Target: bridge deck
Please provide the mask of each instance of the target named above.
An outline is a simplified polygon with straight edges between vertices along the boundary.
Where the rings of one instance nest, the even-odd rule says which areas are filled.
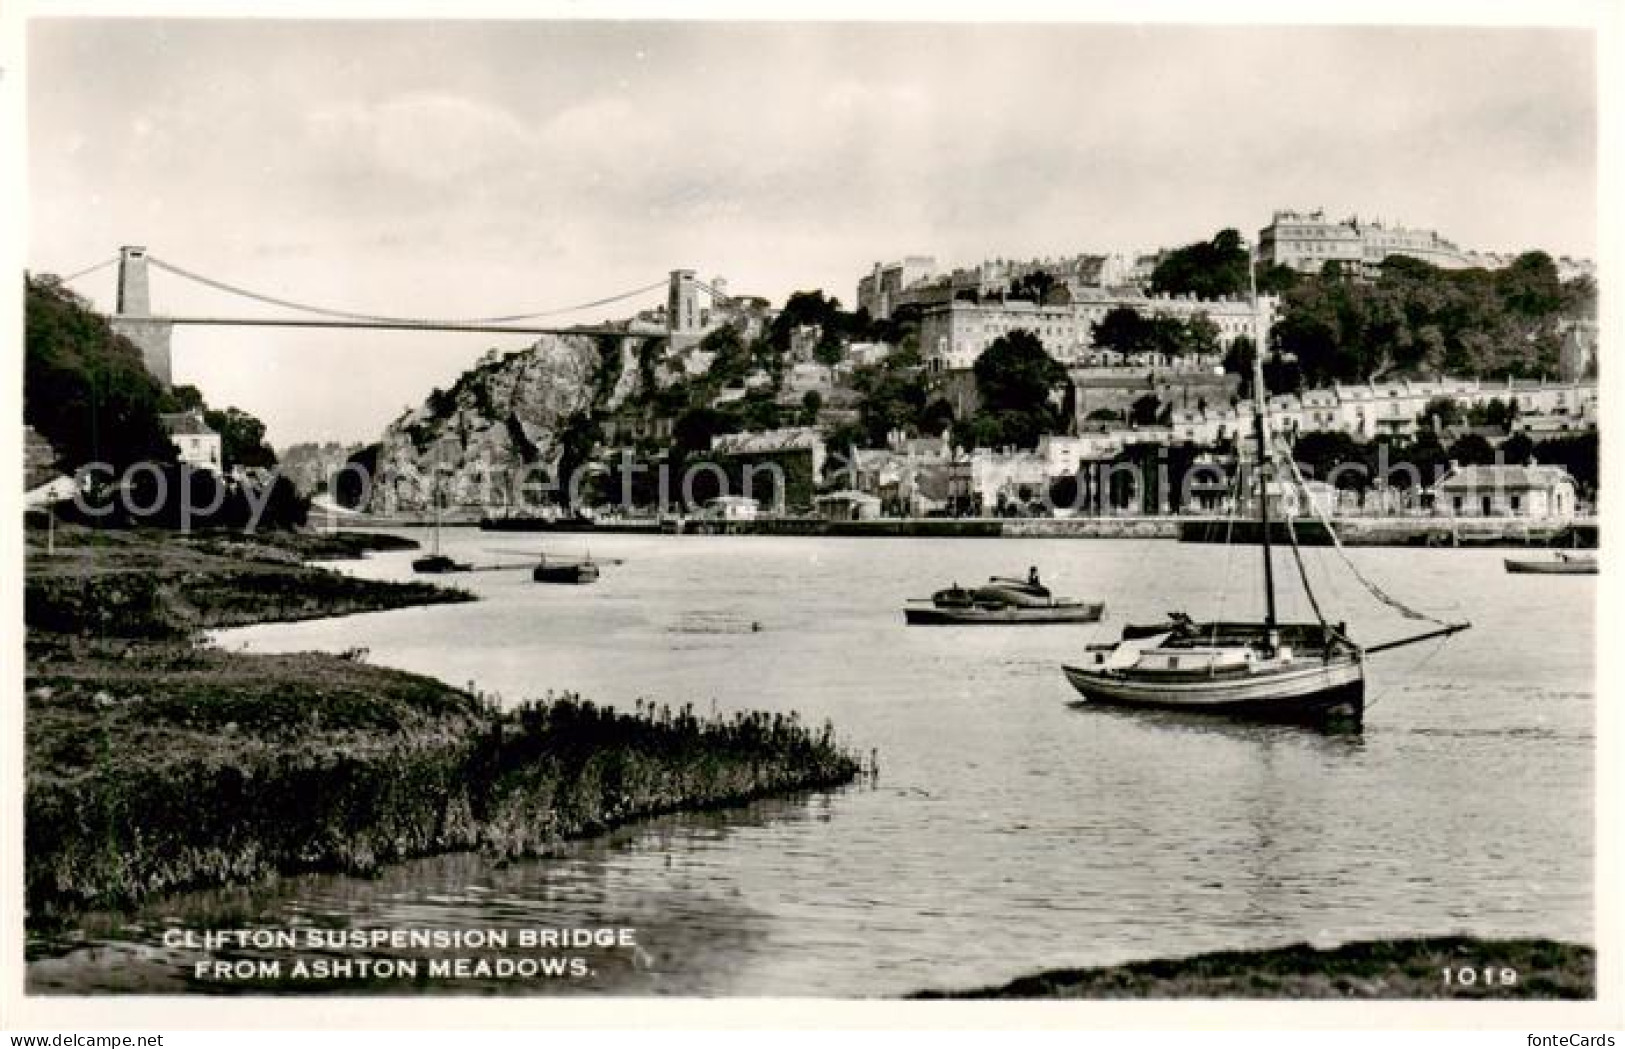
[[[654,335],[659,333],[629,331],[625,329],[584,326],[553,326],[473,324],[451,322],[363,321],[316,319],[238,318],[208,317],[176,317],[115,315],[115,319],[166,323],[174,325],[205,326],[251,326],[346,329],[532,334],[574,334],[622,336],[633,335]]]

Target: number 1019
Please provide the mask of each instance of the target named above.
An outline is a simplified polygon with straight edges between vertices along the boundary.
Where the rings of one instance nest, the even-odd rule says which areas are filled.
[[[1516,969],[1509,967],[1486,967],[1482,968],[1464,967],[1446,967],[1441,970],[1445,986],[1452,987],[1509,987],[1517,984],[1518,976]]]

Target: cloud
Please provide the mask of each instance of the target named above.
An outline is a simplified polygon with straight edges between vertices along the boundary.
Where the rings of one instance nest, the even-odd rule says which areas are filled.
[[[454,95],[427,92],[402,95],[371,103],[351,103],[312,112],[307,119],[308,149],[392,176],[433,184],[445,184],[529,160],[534,148],[534,138],[517,118],[497,104]]]

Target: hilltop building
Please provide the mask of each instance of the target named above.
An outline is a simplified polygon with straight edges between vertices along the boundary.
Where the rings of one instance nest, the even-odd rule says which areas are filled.
[[[1211,371],[1220,361],[1215,357],[1161,358],[1157,355],[1138,355],[1135,359],[1095,346],[1092,329],[1114,308],[1129,307],[1146,316],[1167,315],[1186,321],[1203,314],[1216,326],[1221,350],[1242,334],[1251,336],[1255,330],[1254,306],[1244,299],[1205,300],[1187,296],[1120,294],[1096,290],[1076,293],[1063,289],[1054,305],[1017,300],[983,302],[953,301],[925,309],[921,319],[920,347],[928,368],[935,372],[965,370],[973,367],[977,358],[998,338],[1016,330],[1026,330],[1038,336],[1051,356],[1068,367],[1157,367]],[[1279,302],[1267,295],[1260,300],[1263,311],[1272,316]]]
[[[1155,255],[1131,260],[1120,254],[1081,254],[1020,260],[993,259],[938,274],[934,257],[914,255],[896,263],[876,263],[872,272],[858,281],[857,301],[874,319],[888,319],[902,306],[932,308],[956,301],[979,302],[988,299],[1002,299],[1013,284],[1041,271],[1053,279],[1052,290],[1077,296],[1092,290],[1136,290],[1145,286],[1151,272],[1141,264]]]
[[[876,262],[870,274],[860,279],[857,288],[857,304],[875,319],[889,318],[896,306],[901,304],[904,292],[935,276],[936,262],[932,256],[909,256],[897,262],[885,263]]]
[[[1319,273],[1326,262],[1337,262],[1356,277],[1372,278],[1384,260],[1392,256],[1412,257],[1443,269],[1500,268],[1510,264],[1517,256],[1512,254],[1466,251],[1433,230],[1405,228],[1351,217],[1336,221],[1328,220],[1323,209],[1308,212],[1276,211],[1270,224],[1259,231],[1259,256],[1264,263],[1287,266],[1300,272]],[[1588,261],[1564,257],[1556,261],[1561,279],[1595,274],[1595,266]]]

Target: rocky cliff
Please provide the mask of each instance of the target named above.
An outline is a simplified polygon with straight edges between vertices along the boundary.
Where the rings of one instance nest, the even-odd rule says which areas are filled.
[[[651,336],[545,335],[527,349],[503,354],[492,350],[448,390],[436,389],[420,404],[387,426],[379,442],[369,508],[378,512],[424,510],[438,488],[444,506],[495,508],[515,501],[520,482],[534,486],[556,483],[584,460],[597,435],[597,419],[620,405],[639,388],[638,353]],[[532,487],[527,499],[538,502],[539,489]]]

